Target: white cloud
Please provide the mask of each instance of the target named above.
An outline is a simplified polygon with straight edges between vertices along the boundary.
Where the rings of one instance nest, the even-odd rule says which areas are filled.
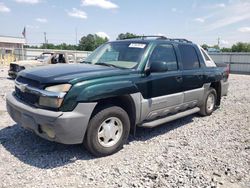
[[[45,18],[36,18],[36,21],[42,23],[47,23],[49,21]]]
[[[204,23],[205,21],[205,19],[203,18],[196,18],[193,20],[200,23]]]
[[[67,11],[69,16],[82,19],[87,19],[87,14],[85,12],[75,8],[73,8],[72,11]]]
[[[172,12],[176,12],[178,10],[176,8],[172,8],[171,10]]]
[[[106,0],[82,0],[82,6],[95,6],[105,9],[115,9],[119,7],[119,6],[115,4],[110,1]]]
[[[40,3],[40,0],[14,0],[18,3],[22,3],[31,4],[36,4]]]
[[[200,6],[200,8],[207,9],[222,9],[226,7],[226,4],[222,3],[218,3],[214,4],[208,3],[210,4],[204,4]]]
[[[220,43],[223,45],[228,45],[229,43],[229,41],[225,40],[220,40]]]
[[[215,4],[214,7],[215,8],[223,8],[227,6],[223,3],[217,3],[219,4]]]
[[[10,12],[10,8],[8,8],[5,4],[0,2],[0,12]]]
[[[250,33],[250,27],[242,27],[237,30],[243,33]]]
[[[207,25],[206,29],[209,31],[209,30],[213,30],[225,27],[242,21],[250,20],[250,3],[246,1],[244,2],[238,1],[240,2],[233,3],[227,6],[222,9],[219,10],[221,11],[216,12],[215,16],[213,16],[215,20],[211,24]]]
[[[104,32],[97,32],[96,35],[98,35],[100,37],[110,39],[109,35]]]
[[[165,34],[161,33],[158,33],[154,35],[158,36],[165,36]]]
[[[27,25],[26,27],[30,29],[39,29],[39,26],[35,25]]]

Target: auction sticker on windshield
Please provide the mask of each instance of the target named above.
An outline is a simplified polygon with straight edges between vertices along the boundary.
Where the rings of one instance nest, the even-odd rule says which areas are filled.
[[[138,43],[132,43],[128,46],[131,48],[143,48],[141,49],[145,48],[146,44]]]

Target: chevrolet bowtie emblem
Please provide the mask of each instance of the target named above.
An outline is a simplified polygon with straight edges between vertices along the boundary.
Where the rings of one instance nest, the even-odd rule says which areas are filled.
[[[19,87],[22,92],[25,92],[27,84],[20,84]]]

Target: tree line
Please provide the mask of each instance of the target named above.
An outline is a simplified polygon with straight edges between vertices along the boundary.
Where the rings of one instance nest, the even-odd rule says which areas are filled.
[[[235,44],[233,44],[231,48],[224,48],[226,47],[221,48],[217,45],[211,46],[206,45],[208,44],[203,44],[202,47],[207,50],[207,49],[212,48],[216,49],[222,52],[250,52],[250,43],[242,42],[238,42]]]
[[[71,50],[90,51],[92,51],[96,49],[96,48],[105,43],[108,42],[108,38],[104,38],[99,36],[95,34],[89,34],[87,35],[82,37],[77,45],[68,44],[64,43],[56,45],[51,43],[45,43],[40,46],[25,45],[24,47],[27,48],[46,49],[52,49]],[[121,40],[126,38],[130,38],[137,37],[137,35],[128,32],[126,33],[122,33],[118,35],[117,40]]]
[[[25,48],[31,48],[48,49],[52,49],[71,50],[90,51],[92,51],[101,45],[107,42],[109,38],[104,38],[99,36],[95,34],[89,34],[87,35],[82,37],[77,45],[68,44],[64,43],[56,45],[51,43],[45,43],[40,46],[35,46],[25,45]],[[221,48],[217,45],[211,46],[204,44],[201,46],[205,49],[213,48],[218,50],[222,52],[250,52],[250,43],[239,42],[235,44],[230,48]],[[138,35],[132,33],[126,32],[128,33],[120,33],[117,37],[116,39],[119,40],[131,38],[138,37]]]

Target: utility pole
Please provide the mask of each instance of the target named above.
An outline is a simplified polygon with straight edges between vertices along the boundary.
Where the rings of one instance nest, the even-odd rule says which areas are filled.
[[[220,49],[220,37],[218,37],[218,43],[217,44]]]
[[[77,34],[78,36],[77,30],[77,26],[75,29],[75,41],[77,46],[78,42],[78,38],[77,40],[78,37]]]
[[[46,46],[47,42],[47,35],[46,37],[47,33],[45,31],[44,34],[44,43],[46,49],[47,45]]]
[[[78,36],[77,28],[76,26],[75,31],[75,43],[76,47],[75,51],[76,49],[75,54],[75,62],[77,62],[77,51],[78,39],[76,38],[78,38],[77,34]]]

